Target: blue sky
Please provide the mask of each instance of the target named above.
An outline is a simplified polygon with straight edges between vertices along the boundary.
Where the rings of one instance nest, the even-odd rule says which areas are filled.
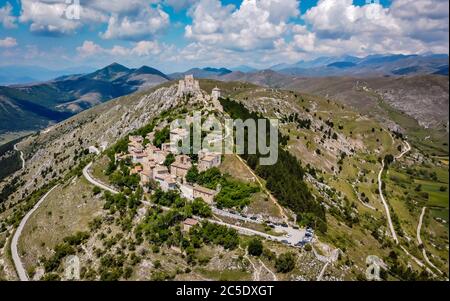
[[[448,53],[448,0],[384,0],[368,3],[364,0],[171,0],[79,0],[81,8],[79,18],[72,14],[66,0],[0,0],[0,65],[37,65],[55,69],[61,69],[79,66],[100,67],[115,61],[133,67],[145,64],[169,72],[178,71],[197,66],[231,67],[241,65],[265,67],[280,63],[290,63],[322,56],[354,55],[359,56],[380,53]]]

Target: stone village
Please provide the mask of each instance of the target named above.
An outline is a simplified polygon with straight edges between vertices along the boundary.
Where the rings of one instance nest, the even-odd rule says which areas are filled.
[[[140,177],[140,185],[146,188],[150,181],[154,181],[159,184],[161,190],[166,192],[170,190],[179,190],[182,196],[187,199],[192,200],[196,198],[202,198],[207,204],[212,204],[214,197],[220,190],[220,185],[215,191],[198,185],[191,185],[186,182],[186,176],[189,170],[194,164],[189,156],[182,154],[176,155],[174,149],[173,142],[163,143],[160,149],[152,144],[156,132],[151,132],[145,138],[151,142],[144,146],[144,137],[140,136],[129,136],[128,153],[124,154],[116,154],[116,160],[122,160],[130,158],[133,165],[130,174],[138,174]],[[204,95],[200,89],[198,81],[194,79],[192,75],[187,75],[184,80],[180,80],[178,88],[177,96],[182,97],[186,95],[194,96],[198,102],[203,102],[207,106],[212,104],[215,109],[223,110],[218,100],[220,96],[220,89],[216,88],[212,90],[212,96]],[[200,173],[214,167],[218,167],[221,163],[221,153],[209,151],[203,148],[198,154],[198,160],[197,167]],[[183,128],[175,128],[170,131],[171,141],[179,141],[187,137],[191,133]],[[175,161],[167,167],[164,162],[169,154],[175,155]]]

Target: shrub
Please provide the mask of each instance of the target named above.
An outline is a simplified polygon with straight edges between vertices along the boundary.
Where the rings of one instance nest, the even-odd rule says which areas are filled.
[[[263,245],[260,239],[256,238],[255,238],[251,240],[248,246],[248,253],[253,256],[260,256],[263,252]]]
[[[275,265],[276,271],[279,273],[287,273],[293,270],[295,266],[295,258],[294,254],[290,253],[284,253],[279,256],[276,260]]]

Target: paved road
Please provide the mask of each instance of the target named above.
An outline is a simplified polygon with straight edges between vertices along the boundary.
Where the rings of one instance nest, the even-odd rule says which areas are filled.
[[[421,233],[421,229],[423,222],[423,218],[425,214],[426,210],[426,207],[423,207],[422,210],[419,220],[419,221],[417,229],[417,241],[420,247],[421,244],[422,246],[422,253],[425,260],[428,264],[430,266],[435,270],[439,272],[439,274],[443,275],[443,272],[438,269],[429,259],[426,252],[425,247],[423,244],[420,233]]]
[[[20,236],[28,220],[32,214],[36,211],[46,198],[53,190],[60,185],[56,185],[45,194],[36,204],[24,217],[16,230],[11,243],[11,251],[13,260],[18,276],[21,281],[29,281],[28,275],[23,266],[23,264],[18,253],[18,249],[17,247]]]
[[[383,203],[384,209],[385,207],[386,214],[388,221],[389,228],[391,232],[391,234],[396,244],[400,243],[399,242],[391,219],[390,212],[388,205],[384,197],[382,190],[382,182],[381,178],[385,165],[384,158],[382,161],[382,167],[378,175],[378,182],[379,186],[378,186],[380,197]]]
[[[17,144],[14,145],[14,150],[18,151],[20,153],[20,157],[22,162],[22,166],[21,170],[25,169],[25,161],[23,152],[21,151],[17,148]]]
[[[117,194],[120,192],[116,190],[115,189],[108,186],[95,179],[90,175],[89,170],[92,165],[92,162],[90,162],[83,170],[83,174],[86,179],[91,183],[96,186],[104,190],[106,190],[112,193],[113,194]]]

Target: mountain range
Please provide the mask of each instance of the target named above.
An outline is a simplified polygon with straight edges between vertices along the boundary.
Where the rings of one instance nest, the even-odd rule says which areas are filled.
[[[270,69],[286,75],[315,77],[330,76],[384,76],[432,74],[448,75],[448,55],[444,54],[434,54],[432,55],[373,55],[362,58],[352,56],[332,57],[321,57],[311,61],[301,61],[291,65],[287,64],[276,65],[269,68]]]
[[[106,101],[138,91],[148,89],[168,81],[180,79],[187,74],[193,74],[195,78],[248,82],[268,87],[279,88],[295,87],[299,78],[317,78],[317,82],[326,77],[349,77],[360,78],[399,77],[431,74],[448,76],[448,55],[435,55],[374,55],[362,58],[352,56],[330,57],[322,57],[309,61],[301,61],[294,64],[281,64],[273,66],[265,70],[259,70],[246,66],[241,66],[229,69],[225,68],[194,68],[183,72],[173,73],[167,75],[156,69],[146,66],[134,69],[115,63],[94,72],[68,75],[62,75],[58,72],[52,73],[39,68],[19,67],[10,68],[6,67],[0,67],[0,80],[6,76],[6,82],[15,82],[15,78],[20,78],[17,82],[28,79],[33,82],[41,70],[41,78],[59,74],[52,80],[27,84],[18,84],[7,86],[0,86],[0,135],[8,132],[33,131],[44,128],[53,123],[58,122],[86,109]],[[71,71],[82,71],[83,67],[79,69]]]
[[[132,93],[139,90],[153,87],[169,80],[168,76],[155,69],[145,66],[138,69],[130,69],[119,64],[115,63],[89,74],[62,76],[50,81],[25,85],[16,85],[0,87],[0,134],[5,132],[34,130],[45,127],[52,123],[61,121],[81,111],[108,100]]]

